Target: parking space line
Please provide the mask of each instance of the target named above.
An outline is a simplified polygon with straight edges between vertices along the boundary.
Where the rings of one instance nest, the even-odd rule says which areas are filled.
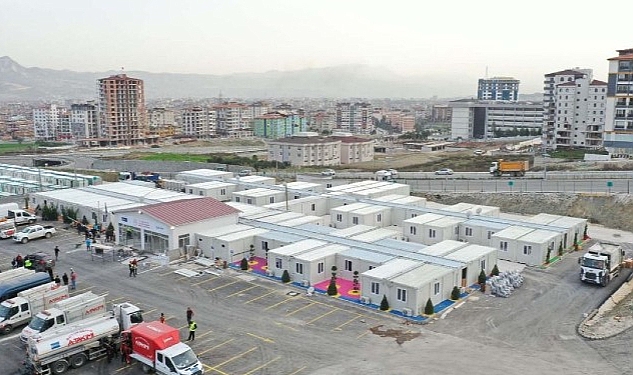
[[[255,288],[259,286],[258,285],[254,285],[250,287],[239,291],[234,293],[227,296],[225,297],[232,297],[236,295],[238,295],[244,292]]]
[[[305,366],[303,367],[302,367],[295,371],[287,375],[295,375],[302,371],[307,367]]]
[[[333,329],[334,330],[339,330],[346,325],[355,321],[361,317],[361,315],[360,314],[356,314],[357,316],[338,326]]]
[[[294,331],[298,331],[299,330],[293,327],[279,322],[275,322],[276,325],[281,326],[285,328],[286,328],[290,329]]]
[[[239,358],[244,356],[245,355],[258,349],[257,347],[254,347],[233,357],[215,366],[218,367],[222,366]]]
[[[274,290],[270,292],[262,295],[253,299],[252,299],[248,301],[244,303],[247,304],[251,302],[255,301],[271,294],[275,293],[277,291],[275,290]]]
[[[227,344],[235,340],[236,339],[232,338],[217,345],[200,352],[197,353],[198,355],[199,356],[212,350],[218,348]]]
[[[203,367],[204,365],[206,369],[209,370],[216,372],[222,375],[229,375],[229,374],[222,371],[216,368],[203,363]]]
[[[274,343],[274,340],[265,338],[251,333],[245,333],[250,336],[261,340],[268,343]]]
[[[357,339],[361,338],[369,333],[369,330],[366,330],[366,331],[356,337]]]
[[[334,308],[330,311],[325,313],[320,316],[313,319],[307,322],[306,323],[306,324],[310,324],[324,317],[333,313],[338,310],[339,310],[338,308]]]
[[[315,304],[312,302],[308,304],[295,310],[291,312],[286,314],[285,316],[289,316],[295,314],[295,313],[300,311],[304,309],[313,305]]]
[[[280,359],[282,357],[277,357],[255,368],[250,371],[247,372],[243,375],[249,375],[254,373],[254,372],[259,370]]]
[[[210,292],[211,292],[231,285],[239,282],[239,279],[238,281],[234,281],[226,284],[224,285],[219,286],[215,288],[209,289],[206,290]]]
[[[193,283],[190,285],[195,286],[205,283],[209,281],[213,281],[217,279],[219,277],[211,277],[209,278],[196,283]]]
[[[273,305],[267,307],[263,310],[268,310],[282,304],[294,299],[295,298],[287,298]]]

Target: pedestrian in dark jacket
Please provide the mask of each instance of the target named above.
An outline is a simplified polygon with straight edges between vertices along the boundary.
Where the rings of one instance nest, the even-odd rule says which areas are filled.
[[[68,273],[64,273],[62,277],[63,285],[68,285],[69,279],[69,278],[67,274]]]
[[[57,275],[56,274],[54,280],[55,282],[58,286],[61,285],[61,280],[59,276]]]

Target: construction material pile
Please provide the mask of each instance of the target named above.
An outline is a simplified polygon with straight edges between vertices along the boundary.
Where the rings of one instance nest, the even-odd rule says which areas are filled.
[[[493,276],[489,278],[486,282],[487,286],[486,289],[490,290],[491,294],[501,297],[509,297],[512,292],[523,284],[523,276],[517,271],[508,271],[500,273],[498,276]]]

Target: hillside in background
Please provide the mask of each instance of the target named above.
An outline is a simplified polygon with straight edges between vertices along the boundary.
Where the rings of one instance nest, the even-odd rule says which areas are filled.
[[[225,75],[158,73],[139,71],[126,71],[127,75],[145,80],[146,99],[165,98],[205,98],[216,97],[221,94],[224,98],[288,98],[292,97],[321,98],[415,98],[470,96],[476,92],[476,79],[472,80],[454,75],[438,76],[402,77],[386,69],[364,65],[344,65],[325,68],[306,69],[293,71],[271,71],[263,73],[245,73]],[[34,67],[26,68],[8,57],[0,57],[0,101],[25,100],[42,100],[65,99],[85,100],[96,99],[96,80],[120,73],[115,71],[99,72],[78,72],[67,70],[57,70]]]

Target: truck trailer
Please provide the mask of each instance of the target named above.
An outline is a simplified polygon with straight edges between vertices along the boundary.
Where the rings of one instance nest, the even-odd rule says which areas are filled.
[[[32,317],[36,314],[58,302],[69,297],[68,285],[61,286],[53,282],[35,287],[18,293],[16,297],[3,301],[0,305],[0,331],[5,334],[10,333],[16,327],[29,323]]]
[[[506,161],[502,159],[491,163],[490,170],[490,174],[499,177],[503,175],[524,176],[526,171],[529,169],[529,161]]]
[[[92,317],[99,317],[107,314],[105,298],[105,295],[97,295],[91,292],[87,292],[63,300],[56,303],[51,307],[36,314],[27,327],[23,328],[20,338],[23,343],[27,342],[29,337],[55,327],[61,326]]]
[[[131,348],[131,353],[129,356],[142,364],[144,373],[154,372],[164,375],[200,375],[204,374],[204,368],[191,348],[180,340],[178,329],[172,327],[166,324],[155,321],[139,324],[126,331],[123,331],[121,335],[121,344],[122,348]]]
[[[623,265],[624,257],[625,253],[621,245],[607,242],[597,242],[589,248],[587,252],[579,260],[580,266],[580,281],[606,286],[613,278],[618,276]]]
[[[6,279],[2,279],[0,282],[0,302],[16,297],[21,292],[34,287],[49,283],[51,281],[48,273],[42,272],[36,272],[33,270],[28,270],[24,269],[17,272],[12,272],[10,277]]]
[[[103,316],[84,320],[49,330],[40,334],[36,334],[30,337],[27,342],[27,355],[22,374],[41,375],[62,374],[70,368],[80,368],[88,362],[102,357],[107,354],[107,344],[117,342],[120,330],[120,326],[114,316]]]

